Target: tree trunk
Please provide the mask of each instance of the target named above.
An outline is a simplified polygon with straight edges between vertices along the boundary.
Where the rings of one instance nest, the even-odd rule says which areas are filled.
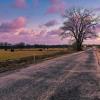
[[[77,51],[81,51],[82,49],[82,43],[78,41],[76,43],[76,47]]]

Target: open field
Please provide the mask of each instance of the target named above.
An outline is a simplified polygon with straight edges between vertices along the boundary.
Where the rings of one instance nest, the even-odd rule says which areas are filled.
[[[72,51],[66,48],[55,48],[43,49],[40,48],[36,49],[21,49],[23,50],[17,49],[13,52],[9,51],[11,50],[4,51],[6,50],[0,50],[0,73],[2,73],[8,71],[19,69],[29,66],[30,64],[34,64],[38,63],[47,59],[49,59],[60,56],[60,55],[72,53]]]
[[[21,49],[23,50],[17,49],[13,52],[9,51],[11,50],[4,51],[6,50],[0,50],[0,61],[11,60],[13,60],[27,57],[34,56],[41,56],[50,55],[60,52],[66,52],[67,54],[68,50],[67,48],[53,48],[47,49],[49,50],[38,48],[40,49]]]

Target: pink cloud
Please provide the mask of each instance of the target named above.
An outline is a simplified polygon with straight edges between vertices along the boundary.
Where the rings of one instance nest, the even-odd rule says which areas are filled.
[[[35,35],[37,33],[32,29],[23,29],[19,31],[17,35]]]
[[[59,35],[59,30],[54,30],[48,31],[48,28],[46,27],[39,28],[33,29],[28,29],[30,28],[26,29],[24,26],[21,30],[19,27],[16,29],[17,30],[17,34],[10,34],[9,33],[9,32],[4,33],[6,34],[1,34],[0,37],[0,41],[3,42],[15,43],[22,42],[34,44],[57,44],[64,43],[58,35]],[[12,28],[11,28],[10,32],[11,32]],[[14,32],[13,33],[15,32],[15,30],[14,28]],[[9,23],[11,23],[10,21]]]
[[[16,28],[20,28],[25,27],[26,23],[26,18],[24,17],[18,17],[18,18],[12,21],[12,26]]]
[[[63,14],[65,10],[66,5],[64,1],[62,0],[50,0],[51,4],[51,5],[47,10],[46,14],[48,14],[59,13]]]
[[[25,8],[27,4],[26,1],[27,0],[15,0],[15,2],[14,7],[19,8]]]
[[[0,33],[12,32],[16,32],[17,30],[22,28],[25,27],[26,23],[26,18],[22,17],[19,17],[10,22],[7,22],[1,23],[0,28]]]
[[[52,30],[48,32],[47,31],[47,36],[54,35],[58,35],[59,36],[60,35],[62,31],[59,29],[54,29],[56,30]]]
[[[41,28],[34,29],[31,29],[27,28],[29,29],[24,28],[20,30],[15,34],[18,36],[25,36],[38,37],[40,38],[45,36],[47,32],[47,30],[48,29],[44,28],[39,29]]]
[[[34,37],[33,39],[33,43],[38,44],[64,44],[64,40],[60,40],[62,39],[60,37],[56,35],[57,36],[46,36],[39,38],[41,37]],[[66,41],[65,42],[66,44]]]
[[[4,42],[13,43],[17,43],[21,42],[30,43],[33,41],[33,37],[32,37],[29,35],[25,35],[19,36],[21,35],[8,34],[2,35],[4,34],[0,35],[0,42]]]

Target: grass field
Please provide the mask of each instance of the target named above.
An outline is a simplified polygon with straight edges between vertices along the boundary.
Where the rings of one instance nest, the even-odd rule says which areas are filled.
[[[0,73],[1,73],[5,72],[19,69],[27,67],[29,67],[30,64],[36,64],[40,62],[45,60],[50,59],[66,54],[72,53],[73,51],[67,48],[55,48],[43,49],[39,48],[37,49],[17,49],[13,51],[15,52],[11,52],[11,50],[8,50],[6,51],[2,49],[0,49]]]
[[[25,49],[21,50],[17,49],[13,52],[9,51],[11,50],[4,51],[6,50],[0,50],[0,61],[11,60],[22,58],[26,57],[35,56],[39,56],[50,55],[54,54],[58,52],[65,52],[66,51],[67,53],[67,48],[49,48],[48,50],[44,49],[40,49],[42,48],[38,49]]]
[[[97,61],[100,66],[100,48],[97,48],[93,50],[97,51],[96,52]]]

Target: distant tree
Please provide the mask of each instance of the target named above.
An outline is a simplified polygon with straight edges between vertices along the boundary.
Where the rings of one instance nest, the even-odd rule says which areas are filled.
[[[97,37],[97,34],[95,30],[96,28],[97,23],[98,25],[98,17],[93,13],[94,12],[86,9],[76,8],[72,8],[70,9],[65,11],[65,12],[64,16],[65,20],[62,27],[61,26],[62,31],[61,36],[64,38],[68,37],[72,37],[75,41],[74,40],[76,47],[76,48],[78,51],[82,50],[82,44],[84,40],[88,38],[92,38]]]
[[[21,43],[16,44],[17,47],[22,50],[24,47],[25,49],[25,43],[21,42]]]
[[[14,52],[16,50],[13,48],[11,48],[11,52]]]

